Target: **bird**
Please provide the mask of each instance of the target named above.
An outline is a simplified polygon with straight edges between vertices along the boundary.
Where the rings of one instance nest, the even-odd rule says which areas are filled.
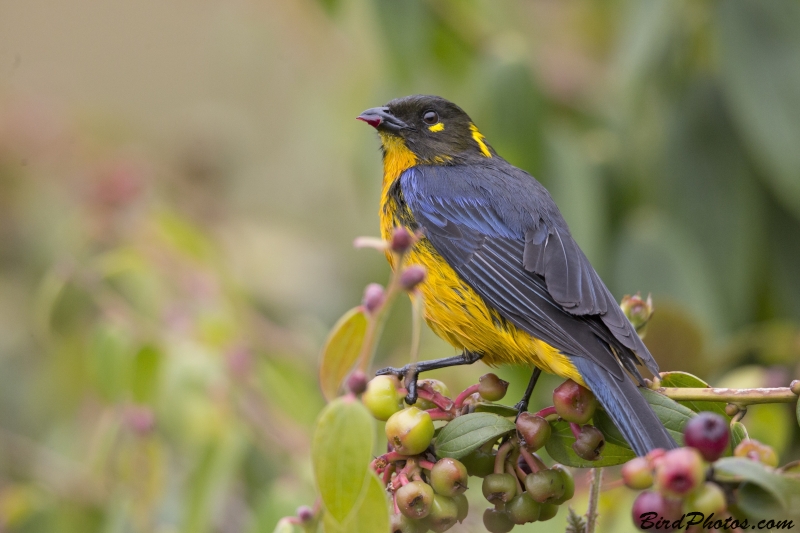
[[[463,353],[458,356],[381,369],[377,374],[393,374],[406,380],[409,402],[415,402],[417,374],[429,370],[481,361],[491,366],[510,364],[533,366],[533,373],[524,398],[516,407],[524,411],[541,370],[569,379],[591,390],[636,454],[642,456],[656,448],[671,449],[677,445],[632,380],[645,384],[637,366],[643,366],[657,376],[659,367],[616,301],[574,239],[551,195],[534,177],[500,157],[464,110],[440,96],[412,95],[392,100],[384,106],[367,109],[356,118],[376,128],[381,144],[383,171],[379,213],[382,238],[389,239],[397,227],[422,235],[404,257],[405,264],[419,264],[428,272],[418,289],[424,301],[425,319],[433,332]]]

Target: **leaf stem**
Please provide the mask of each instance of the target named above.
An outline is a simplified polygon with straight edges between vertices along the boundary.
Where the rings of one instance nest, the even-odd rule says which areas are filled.
[[[460,409],[463,405],[464,401],[470,396],[479,390],[479,384],[476,384],[469,387],[463,391],[456,397],[455,404],[457,409]]]
[[[511,450],[513,446],[512,442],[508,441],[499,447],[495,460],[494,473],[500,474],[505,471],[504,466],[505,461],[508,454]]]
[[[534,416],[538,416],[544,418],[545,418],[549,416],[557,414],[555,407],[556,406],[552,406],[544,408],[543,409],[537,412]]]

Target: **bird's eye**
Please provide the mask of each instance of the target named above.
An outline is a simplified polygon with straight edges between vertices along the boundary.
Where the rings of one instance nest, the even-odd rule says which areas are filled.
[[[422,115],[423,120],[426,124],[431,125],[435,124],[439,121],[439,117],[436,112],[432,110],[427,110],[429,111],[424,112],[423,117]]]

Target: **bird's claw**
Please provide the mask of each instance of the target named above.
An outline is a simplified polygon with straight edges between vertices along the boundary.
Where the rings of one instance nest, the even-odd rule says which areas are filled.
[[[405,399],[405,402],[410,405],[416,403],[418,395],[417,392],[417,382],[419,373],[415,364],[408,364],[401,368],[387,367],[376,371],[376,375],[393,375],[402,379],[407,392]]]

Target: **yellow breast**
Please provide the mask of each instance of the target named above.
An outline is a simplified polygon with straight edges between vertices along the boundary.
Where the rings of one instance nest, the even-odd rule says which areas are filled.
[[[548,372],[583,383],[577,370],[570,360],[553,347],[521,330],[505,320],[480,297],[450,266],[436,251],[428,240],[422,238],[409,253],[406,264],[418,264],[425,267],[428,274],[426,280],[419,287],[424,300],[426,321],[435,333],[459,350],[467,350],[483,354],[483,361],[489,365],[508,364],[535,365]],[[399,210],[408,208],[399,205],[389,194],[390,187],[403,171],[417,163],[414,156],[401,142],[388,146],[384,145],[384,181],[380,213],[382,237],[389,239],[395,227],[401,225],[400,220],[408,220],[412,216]]]

